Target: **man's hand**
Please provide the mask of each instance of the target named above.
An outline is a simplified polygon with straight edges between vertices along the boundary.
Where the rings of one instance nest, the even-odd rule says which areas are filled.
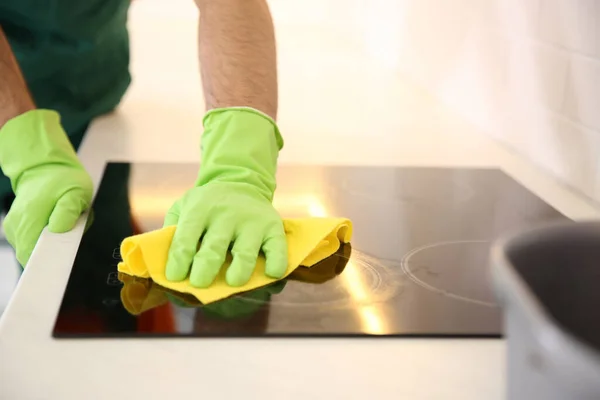
[[[91,202],[93,191],[91,178],[80,163],[73,148],[60,124],[60,120],[57,112],[46,110],[33,110],[14,118],[4,125],[0,131],[0,165],[5,173],[10,179],[16,197],[4,222],[4,229],[7,240],[16,250],[17,259],[22,266],[26,265],[44,227],[48,226],[49,230],[56,233],[62,233],[72,229],[83,211],[87,209]]]
[[[171,208],[165,220],[165,225],[178,225],[170,249],[170,256],[166,271],[167,279],[174,281],[184,280],[189,275],[191,284],[196,287],[207,287],[214,281],[224,263],[231,243],[232,262],[226,273],[226,282],[232,286],[239,286],[248,282],[254,270],[257,258],[261,249],[266,258],[266,275],[276,278],[282,277],[287,268],[287,243],[281,218],[268,199],[264,198],[259,190],[243,182],[215,182],[191,189]],[[200,249],[196,251],[202,236],[202,242]]]
[[[166,225],[176,224],[177,228],[171,245],[166,272],[167,279],[178,281],[190,276],[191,285],[202,287],[210,285],[218,274],[230,249],[234,259],[224,278],[231,285],[238,286],[246,283],[250,278],[260,251],[266,255],[266,273],[275,278],[283,276],[287,268],[287,247],[281,218],[271,204],[275,186],[275,175],[278,153],[283,143],[275,122],[277,111],[277,75],[274,27],[266,0],[196,0],[200,12],[198,50],[205,101],[208,112],[204,120],[205,129],[202,139],[202,163],[196,185],[174,204],[164,221]],[[203,243],[198,252],[199,241]]]
[[[275,176],[277,157],[282,142],[274,121],[256,110],[231,108],[210,111],[204,119],[205,130],[202,141],[202,163],[196,185],[172,206],[165,219],[165,225],[178,225],[170,249],[166,271],[167,280],[181,281],[189,275],[191,285],[198,287],[207,287],[212,283],[222,267],[230,247],[233,260],[226,274],[226,282],[234,287],[248,283],[261,250],[266,258],[266,274],[274,278],[282,278],[287,268],[287,244],[282,219],[271,204],[275,187]]]
[[[21,265],[26,265],[43,229],[47,224],[51,231],[59,233],[72,229],[80,215],[90,204],[93,191],[91,179],[80,163],[61,125],[58,113],[47,110],[36,110],[35,106],[5,35],[0,27],[0,168],[9,179],[16,197],[3,224],[6,238],[16,251],[18,260]]]

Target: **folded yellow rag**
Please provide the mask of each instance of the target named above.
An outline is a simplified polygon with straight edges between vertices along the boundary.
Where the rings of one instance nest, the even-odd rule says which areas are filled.
[[[255,270],[248,283],[239,287],[233,287],[228,285],[225,280],[225,273],[231,261],[230,253],[223,267],[212,285],[207,288],[196,288],[190,285],[189,279],[178,282],[167,281],[165,273],[168,252],[176,227],[170,226],[161,229],[126,238],[121,245],[121,254],[123,261],[118,266],[118,271],[130,275],[145,278],[150,278],[159,285],[178,292],[191,294],[203,303],[207,304],[230,296],[234,294],[247,291],[267,285],[278,280],[265,275],[265,261],[262,255],[258,258]],[[334,254],[339,247],[341,242],[346,243],[350,241],[352,233],[352,225],[350,220],[339,218],[307,218],[303,219],[284,219],[284,226],[288,242],[288,268],[283,278],[287,276],[300,266],[309,267]]]

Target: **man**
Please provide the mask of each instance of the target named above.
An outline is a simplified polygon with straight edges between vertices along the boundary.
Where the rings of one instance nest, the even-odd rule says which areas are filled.
[[[25,267],[43,229],[58,233],[71,230],[81,214],[91,203],[93,189],[91,180],[74,153],[89,123],[97,116],[113,110],[118,104],[130,81],[128,70],[129,52],[126,24],[129,0],[54,0],[42,3],[18,0],[3,0],[0,6],[0,166],[5,176],[0,176],[0,197],[13,191],[16,197],[4,221],[5,235],[16,251],[18,261]],[[199,53],[204,94],[207,107],[201,146],[202,162],[195,185],[171,207],[163,223],[177,226],[169,254],[166,272],[168,280],[179,281],[189,277],[192,286],[208,287],[218,274],[229,248],[234,259],[225,274],[229,285],[241,285],[249,281],[260,251],[266,255],[266,274],[279,279],[287,269],[287,247],[282,220],[272,205],[277,158],[283,142],[275,121],[277,110],[277,83],[274,29],[266,0],[196,0],[199,11]]]

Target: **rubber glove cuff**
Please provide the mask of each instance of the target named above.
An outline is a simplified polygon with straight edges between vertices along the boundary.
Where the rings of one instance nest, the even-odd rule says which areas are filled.
[[[265,119],[271,124],[274,131],[275,139],[280,151],[284,145],[284,141],[277,124],[275,120],[265,113],[259,110],[250,107],[240,106],[233,106],[235,107],[218,108],[209,110],[205,115],[203,119],[203,125],[205,128],[211,124],[211,120],[217,115],[221,113],[241,111],[256,115]],[[267,128],[268,131],[272,128]]]
[[[221,182],[252,185],[260,191],[261,195],[271,201],[273,197],[276,186],[275,178],[279,151],[283,145],[283,140],[277,125],[274,120],[258,110],[245,107],[233,107],[210,110],[203,119],[204,131],[201,141],[201,151],[202,159],[196,186],[201,186]]]

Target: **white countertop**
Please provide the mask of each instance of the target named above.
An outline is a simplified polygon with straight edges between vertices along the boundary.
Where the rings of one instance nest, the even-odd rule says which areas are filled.
[[[44,233],[0,322],[0,399],[160,399],[206,395],[210,398],[341,398],[494,400],[504,398],[504,342],[500,340],[461,340],[293,339],[259,340],[254,339],[52,340],[51,332],[84,225],[83,217],[75,231],[61,235]],[[498,166],[567,216],[577,219],[599,217],[592,205],[550,179],[527,162],[494,143],[401,76],[368,58],[364,49],[309,20],[310,30],[300,24],[282,24],[285,14],[274,11],[278,25],[280,76],[280,125],[286,141],[280,163],[448,166]],[[92,126],[79,154],[97,183],[106,161],[198,162],[203,104],[196,60],[194,11],[163,13],[139,1],[132,12],[133,68],[134,83],[117,113],[98,119]]]

